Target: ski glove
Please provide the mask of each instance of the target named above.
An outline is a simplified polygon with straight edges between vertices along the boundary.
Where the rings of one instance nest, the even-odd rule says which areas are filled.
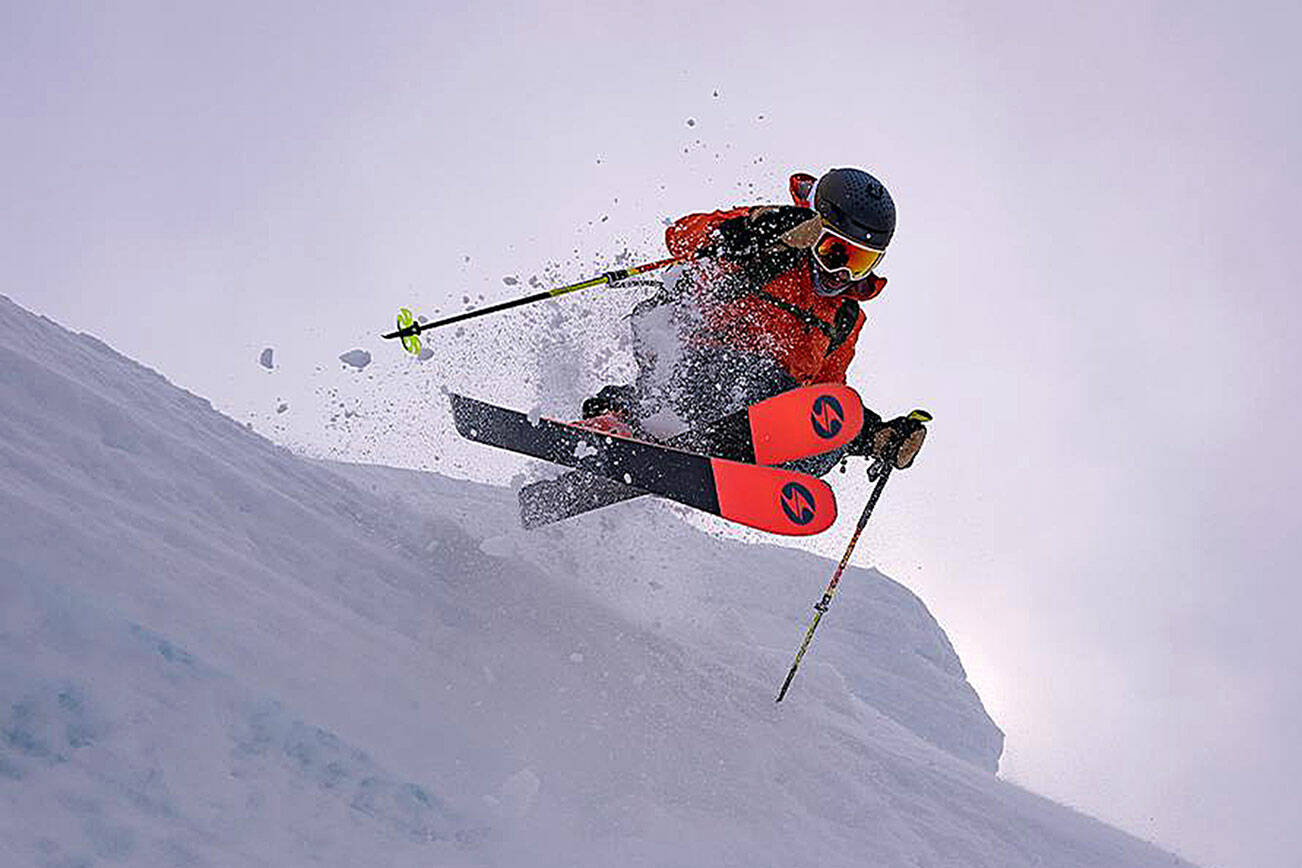
[[[926,429],[923,422],[904,416],[883,422],[877,413],[865,408],[863,429],[859,435],[846,446],[847,454],[881,459],[889,462],[899,469],[905,469],[911,466],[922,446],[926,436]]]
[[[816,215],[805,220],[785,233],[780,238],[781,243],[790,248],[804,250],[812,248],[822,234],[823,226],[822,218]]]
[[[810,220],[818,220],[813,210],[792,206],[758,206],[749,210],[747,214],[726,220],[715,227],[710,239],[700,252],[705,256],[737,266],[745,282],[732,289],[732,294],[744,294],[767,283],[783,273],[797,267],[809,259],[808,246],[817,238],[808,238]]]
[[[810,230],[819,222],[818,214],[809,209],[792,206],[757,206],[744,216],[735,217],[721,223],[716,229],[706,252],[733,261],[743,261],[757,256],[770,255],[777,249],[796,250],[807,249],[817,240],[818,232]]]

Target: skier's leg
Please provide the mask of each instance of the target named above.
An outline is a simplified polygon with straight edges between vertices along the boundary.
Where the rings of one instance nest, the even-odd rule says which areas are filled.
[[[663,274],[663,289],[655,295],[637,303],[628,316],[632,332],[634,361],[638,371],[632,384],[612,384],[604,386],[596,395],[584,401],[582,411],[583,419],[612,415],[637,428],[641,419],[655,415],[659,408],[658,383],[672,368],[676,348],[685,343],[685,324],[692,316],[682,308],[682,269],[670,267]]]
[[[698,346],[688,348],[675,371],[670,398],[677,413],[693,428],[797,387],[798,383],[771,357],[765,354],[717,346]]]

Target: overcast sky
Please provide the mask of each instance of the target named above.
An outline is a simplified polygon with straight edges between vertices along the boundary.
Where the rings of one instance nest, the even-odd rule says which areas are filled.
[[[1295,4],[1112,3],[932,4],[545,4],[226,4],[119,3],[74,11],[56,3],[6,4],[0,40],[0,290],[31,309],[93,334],[272,435],[315,451],[498,478],[515,471],[447,436],[442,385],[558,413],[628,365],[619,315],[638,293],[585,295],[441,336],[423,366],[375,338],[403,303],[429,314],[525,292],[531,275],[551,285],[604,270],[618,253],[657,258],[664,217],[784,196],[788,172],[861,164],[885,180],[899,207],[899,226],[850,378],[883,414],[926,405],[938,417],[919,465],[892,483],[863,554],[919,593],[945,627],[1008,742],[1003,775],[1208,864],[1292,866],[1302,842],[1296,787],[1302,776],[1298,556],[1299,301],[1292,277],[1299,225],[1299,69]],[[832,555],[844,541],[864,486],[841,478],[842,524],[814,545]],[[357,346],[376,354],[365,373],[343,371],[337,354]],[[275,347],[274,372],[255,363],[264,346]],[[812,603],[826,578],[808,577]]]

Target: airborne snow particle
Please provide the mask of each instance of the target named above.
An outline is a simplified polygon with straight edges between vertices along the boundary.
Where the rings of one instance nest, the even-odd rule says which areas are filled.
[[[340,355],[339,360],[345,364],[350,366],[358,370],[362,370],[370,364],[372,360],[371,354],[367,351],[360,349],[354,349]]]
[[[418,360],[421,362],[427,361],[435,355],[429,347],[422,347],[418,356]]]
[[[686,125],[689,127],[694,127],[696,124],[696,120],[690,117],[686,119]]]
[[[259,359],[259,364],[266,369],[270,370],[273,369],[273,360],[274,350],[270,347],[266,347],[261,352]]]
[[[517,276],[503,276],[502,281],[505,285],[512,286],[516,285],[520,282]]]
[[[281,414],[288,410],[289,406],[288,403],[282,402],[277,405],[276,412],[277,414]]]

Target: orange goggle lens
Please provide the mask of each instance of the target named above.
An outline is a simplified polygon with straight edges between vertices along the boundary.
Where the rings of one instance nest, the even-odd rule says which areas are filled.
[[[820,265],[828,272],[846,271],[852,280],[860,280],[867,276],[884,255],[884,251],[868,248],[855,243],[825,228],[812,249],[813,254]]]

